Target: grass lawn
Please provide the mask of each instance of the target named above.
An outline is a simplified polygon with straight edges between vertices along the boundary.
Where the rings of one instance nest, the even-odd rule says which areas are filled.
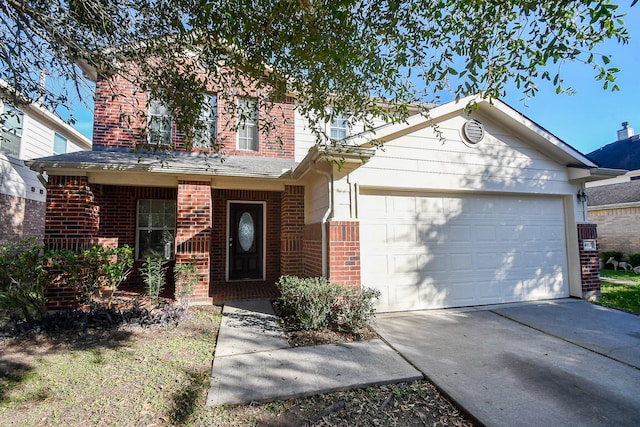
[[[375,387],[261,404],[239,405],[213,408],[205,406],[206,394],[209,386],[212,357],[221,317],[219,306],[191,307],[189,317],[178,324],[162,327],[103,330],[98,329],[48,335],[41,333],[18,338],[0,337],[0,425],[33,426],[279,426],[295,425],[369,426],[442,425],[471,426],[469,421],[427,381]]]
[[[618,271],[610,270],[601,270],[601,275],[602,281],[601,286],[602,300],[598,303],[604,306],[618,309],[640,315],[640,275],[633,272]],[[636,285],[618,284],[606,280],[611,279],[622,280],[636,283]]]

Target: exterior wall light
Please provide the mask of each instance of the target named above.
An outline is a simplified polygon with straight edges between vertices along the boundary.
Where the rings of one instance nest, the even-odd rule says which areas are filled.
[[[584,190],[579,190],[576,196],[578,201],[584,203],[588,201],[588,196]]]

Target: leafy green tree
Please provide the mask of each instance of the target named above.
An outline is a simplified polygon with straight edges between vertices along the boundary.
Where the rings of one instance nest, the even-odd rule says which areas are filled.
[[[0,96],[14,104],[38,99],[51,108],[68,105],[71,94],[41,87],[41,71],[54,78],[71,81],[78,88],[83,80],[76,63],[97,71],[100,76],[119,76],[129,80],[141,90],[165,101],[172,111],[177,127],[188,135],[204,125],[199,113],[210,81],[222,87],[221,96],[232,96],[239,83],[255,89],[262,108],[267,109],[288,93],[296,96],[300,113],[308,117],[318,135],[322,134],[322,124],[339,112],[348,112],[350,119],[371,126],[375,117],[401,121],[408,115],[408,106],[416,102],[426,109],[444,90],[459,98],[473,93],[492,98],[503,96],[507,83],[514,82],[525,96],[534,96],[541,81],[550,81],[558,92],[570,90],[560,73],[565,62],[581,62],[607,90],[618,90],[614,79],[618,70],[607,55],[595,53],[602,42],[612,39],[625,44],[629,36],[617,6],[608,0],[509,0],[260,0],[4,0],[0,5],[0,28],[4,36],[0,44],[0,78],[9,84],[1,89]],[[266,131],[276,123],[265,123]]]

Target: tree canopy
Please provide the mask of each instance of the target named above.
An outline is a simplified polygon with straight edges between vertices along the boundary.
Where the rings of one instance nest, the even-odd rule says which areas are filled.
[[[582,62],[606,90],[616,90],[616,69],[607,54],[597,50],[607,39],[626,44],[629,35],[617,6],[608,0],[481,0],[87,0],[3,0],[0,4],[0,27],[4,36],[0,43],[0,79],[7,83],[0,91],[0,98],[14,104],[38,100],[51,109],[69,105],[70,93],[82,84],[83,77],[76,64],[86,64],[104,76],[121,75],[145,91],[163,99],[173,111],[178,128],[184,131],[198,125],[199,112],[208,81],[214,80],[231,94],[238,82],[261,89],[261,102],[268,104],[290,93],[296,96],[298,110],[316,124],[329,120],[334,113],[348,112],[350,119],[371,124],[374,117],[398,120],[405,118],[412,104],[427,108],[445,92],[459,98],[473,93],[492,98],[504,96],[506,85],[513,82],[525,97],[535,95],[541,82],[548,81],[560,92],[570,89],[561,72],[565,62]],[[61,82],[53,87],[42,87],[41,73]],[[135,73],[125,64],[135,64]],[[201,78],[202,70],[206,70],[206,80]]]

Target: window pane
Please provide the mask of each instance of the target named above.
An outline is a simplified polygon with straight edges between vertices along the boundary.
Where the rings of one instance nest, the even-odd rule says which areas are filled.
[[[343,114],[337,114],[332,120],[330,126],[330,138],[333,140],[339,140],[343,139],[347,137],[347,121]]]
[[[156,258],[173,259],[173,233],[169,230],[139,230],[138,236],[139,252],[139,259],[145,259],[148,257]]]
[[[206,127],[203,129],[199,129],[195,137],[194,145],[197,147],[206,147],[215,144],[217,136],[217,117],[218,113],[217,108],[217,95],[211,95],[205,100],[207,101],[202,110],[200,119]]]
[[[53,149],[53,153],[56,154],[65,154],[67,151],[67,139],[56,133],[55,132],[54,138]]]
[[[149,225],[149,215],[145,213],[139,213],[138,218],[138,227],[148,227]]]
[[[172,119],[168,108],[164,104],[157,100],[151,100],[149,103],[149,107],[147,115],[148,117],[148,133],[149,143],[156,144],[170,144],[171,138]]]
[[[4,104],[1,118],[2,124],[2,134],[0,138],[0,151],[6,154],[18,157],[20,154],[20,147],[24,121],[24,117],[22,112],[14,108],[8,104]]]
[[[258,116],[257,103],[255,100],[244,98],[240,98],[238,101],[238,113],[239,117],[238,130],[238,148],[244,150],[249,150],[258,151]]]

